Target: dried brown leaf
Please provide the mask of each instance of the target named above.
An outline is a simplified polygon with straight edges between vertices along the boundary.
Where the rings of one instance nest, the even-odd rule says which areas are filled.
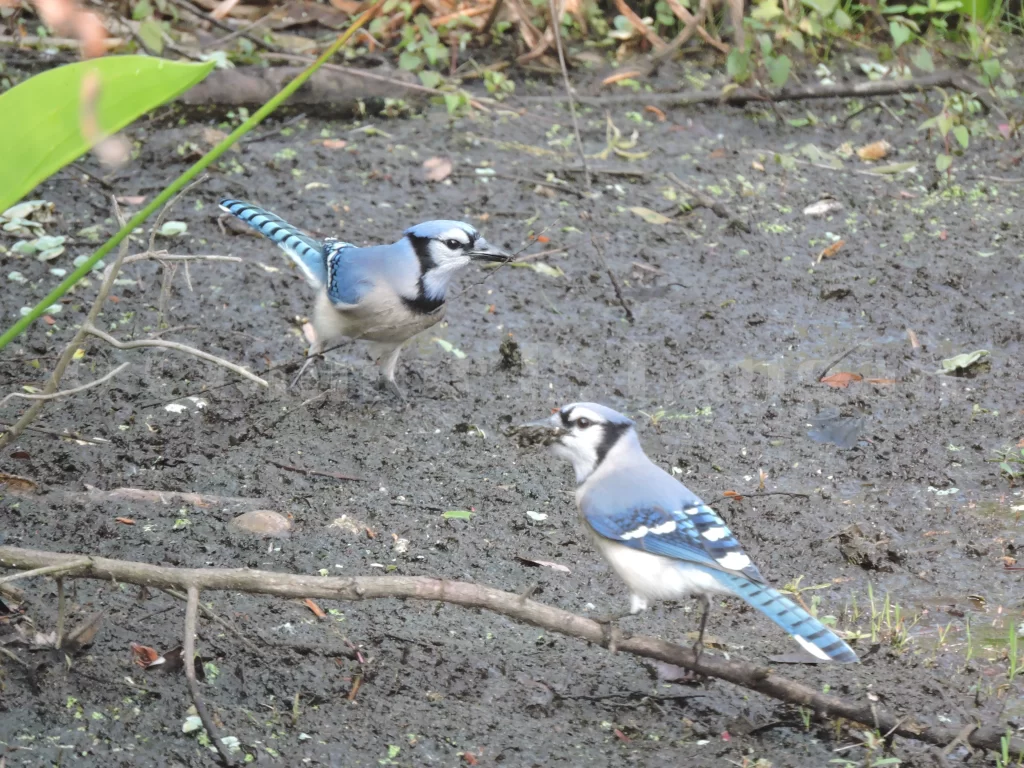
[[[882,140],[868,144],[857,149],[856,152],[860,159],[867,162],[880,160],[886,157],[892,147],[887,141]]]
[[[443,181],[449,177],[453,170],[453,163],[449,158],[441,157],[432,157],[423,162],[424,179],[429,182],[439,182]]]
[[[859,374],[848,372],[838,372],[823,378],[819,381],[833,388],[844,388],[848,387],[850,383],[855,382],[863,381],[863,376]]]

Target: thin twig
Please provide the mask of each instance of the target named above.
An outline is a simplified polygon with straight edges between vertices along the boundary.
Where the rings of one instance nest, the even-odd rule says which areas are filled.
[[[485,176],[481,176],[472,171],[457,171],[453,171],[453,175],[462,178],[474,178],[480,180],[493,178],[522,183],[532,185],[536,185],[557,190],[571,193],[581,198],[585,198],[586,194],[568,182],[560,183],[501,173],[492,173]]]
[[[66,622],[66,598],[63,578],[57,577],[56,580],[58,596],[58,612],[56,626],[56,646],[59,651],[63,643],[65,622]]]
[[[245,569],[186,569],[93,557],[85,570],[69,574],[67,578],[87,578],[161,588],[189,589],[192,621],[187,637],[186,662],[194,660],[194,632],[199,590],[227,590],[302,599],[313,598],[356,601],[385,598],[414,599],[488,610],[544,629],[604,646],[606,639],[605,624],[507,592],[472,583],[413,576],[324,577]],[[949,744],[961,730],[923,720],[927,713],[898,716],[871,703],[822,692],[820,685],[809,685],[777,675],[772,669],[705,651],[699,657],[690,649],[652,637],[630,636],[618,638],[618,651],[685,667],[703,675],[715,677],[783,701],[799,705],[825,716],[874,726],[883,734],[896,726],[895,735],[941,746]],[[0,545],[0,567],[31,570],[76,562],[76,556]],[[964,741],[973,747],[999,750],[1006,731],[1005,724],[997,722],[975,729]],[[1014,753],[1024,749],[1024,741],[1012,737],[1007,746]]]
[[[274,128],[251,137],[245,137],[239,141],[239,144],[250,144],[263,141],[278,135],[283,131],[288,128],[299,123],[306,118],[306,113],[300,113],[280,123]]]
[[[217,356],[187,345],[161,339],[148,339],[122,342],[95,327],[90,322],[82,326],[86,332],[100,339],[115,348],[125,350],[143,348],[159,348],[168,349],[190,355],[225,368],[265,388],[269,388],[269,383],[265,380],[240,366]]]
[[[74,575],[75,572],[84,568],[90,564],[90,559],[86,557],[67,562],[45,566],[13,574],[0,578],[0,584],[8,584],[14,581],[42,576],[67,575]]]
[[[110,441],[102,438],[91,438],[83,436],[75,432],[60,432],[36,426],[25,426],[23,430],[44,434],[62,439],[75,440],[92,444],[103,445],[109,444]],[[0,427],[7,428],[14,426],[6,422],[0,422]]]
[[[549,5],[551,16],[551,28],[553,33],[564,84],[566,97],[568,101],[575,137],[576,143],[583,169],[584,177],[584,188],[588,194],[591,190],[591,176],[581,136],[574,98],[567,68],[561,35],[561,16],[556,6],[557,0],[549,0]]]
[[[972,732],[978,728],[977,723],[967,723],[951,742],[941,749],[941,756],[948,757],[951,752],[955,749],[958,744],[965,743]]]
[[[821,372],[815,379],[816,382],[819,382],[826,377],[830,369],[844,360],[863,346],[864,342],[860,342],[853,347],[845,352],[837,358],[831,361]]]
[[[44,387],[42,394],[52,394],[58,390],[62,377],[87,336],[85,325],[94,323],[100,313],[113,286],[114,279],[128,251],[128,237],[120,245],[116,259],[105,275],[92,306],[83,325],[78,328],[71,341],[63,351],[49,379]],[[15,440],[38,415],[47,401],[40,400],[33,403],[12,427],[0,436],[0,449]],[[125,220],[115,198],[111,199],[118,225],[124,228]]]
[[[489,32],[499,13],[503,6],[504,0],[494,0],[490,10],[480,30],[480,34],[485,35]]]
[[[269,463],[281,469],[308,475],[327,477],[343,481],[366,482],[365,478],[347,475],[341,473],[329,472],[303,468],[281,463],[271,459],[266,459]]]
[[[126,257],[123,261],[123,265],[149,260],[153,260],[162,262],[199,261],[240,263],[244,261],[241,257],[218,255],[192,254],[168,254],[164,251],[146,251]],[[105,280],[108,276],[114,265],[110,265],[103,274]]]
[[[204,605],[200,604],[198,609],[205,617],[218,623],[226,630],[237,638],[250,652],[260,655],[264,652],[259,647],[245,636],[239,629],[235,627],[228,621]],[[173,589],[161,589],[164,593],[173,598],[187,603],[188,599],[187,595]]]
[[[734,496],[722,496],[706,503],[711,507],[718,503],[724,501],[736,501],[750,499],[755,499],[766,496],[782,496],[794,498],[809,499],[810,495],[805,493],[776,491],[772,492],[765,491],[754,493],[740,493],[738,497]]]
[[[233,34],[237,32],[232,26],[220,20],[207,15],[205,12],[197,8],[186,0],[171,0],[172,3],[183,9],[204,21],[224,30],[228,31]],[[239,32],[238,35],[248,40],[259,47],[271,52],[279,52],[281,49],[276,46],[266,42],[260,38],[256,37],[244,32]]]
[[[31,400],[53,400],[79,393],[102,384],[108,381],[130,365],[131,364],[126,362],[115,368],[99,379],[93,381],[75,388],[55,392],[48,394],[34,394],[15,392],[9,394],[0,400],[0,409],[12,398],[19,398]]]
[[[209,738],[216,746],[224,766],[233,766],[234,762],[227,748],[223,743],[208,711],[199,689],[195,671],[195,639],[197,627],[199,600],[199,587],[190,584],[187,591],[187,600],[182,657],[184,661],[185,672],[191,696],[197,712]]]
[[[747,233],[751,232],[750,226],[744,221],[731,214],[723,204],[705,195],[698,189],[681,181],[673,172],[666,172],[666,177],[688,195],[694,198],[700,206],[707,208],[720,218],[726,219],[730,226],[737,228]]]
[[[618,301],[625,313],[627,319],[630,324],[634,323],[635,319],[631,309],[622,292],[617,279],[608,264],[605,258],[604,251],[593,236],[590,240],[598,259],[609,278]]]

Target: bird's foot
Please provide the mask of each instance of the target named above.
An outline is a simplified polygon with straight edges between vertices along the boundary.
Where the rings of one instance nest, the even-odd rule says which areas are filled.
[[[379,390],[388,392],[394,396],[399,402],[400,406],[404,407],[409,404],[404,394],[395,381],[383,376],[378,379],[378,386]]]
[[[310,368],[316,358],[315,354],[314,356],[308,356],[295,376],[292,380],[288,387],[289,391],[295,391],[298,387],[300,381],[304,375]]]

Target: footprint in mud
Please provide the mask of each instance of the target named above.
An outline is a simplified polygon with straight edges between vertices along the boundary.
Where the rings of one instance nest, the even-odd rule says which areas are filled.
[[[866,423],[866,416],[842,417],[838,408],[829,408],[808,419],[811,428],[806,434],[816,442],[833,444],[842,449],[850,449],[855,447]]]

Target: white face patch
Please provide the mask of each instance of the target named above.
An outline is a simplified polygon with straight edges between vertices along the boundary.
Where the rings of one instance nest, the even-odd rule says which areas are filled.
[[[581,418],[587,419],[593,424],[605,423],[605,419],[591,410],[585,407],[577,406],[568,415],[569,421],[574,422]]]
[[[730,570],[741,571],[752,563],[750,559],[746,554],[738,552],[730,552],[729,554],[717,560],[718,564],[723,568]]]
[[[828,661],[830,658],[825,652],[801,636],[793,634],[792,637],[802,648],[816,658],[820,660]]]

